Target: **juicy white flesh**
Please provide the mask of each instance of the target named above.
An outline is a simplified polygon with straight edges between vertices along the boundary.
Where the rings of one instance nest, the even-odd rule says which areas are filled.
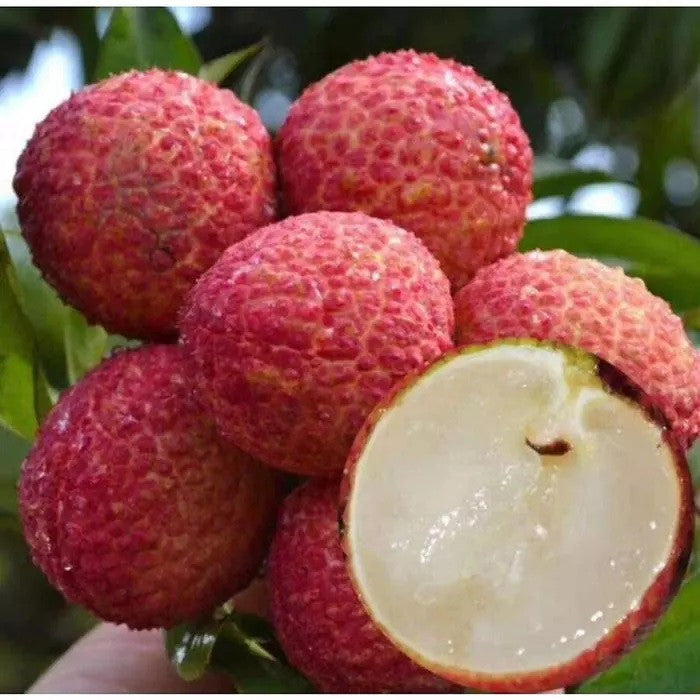
[[[570,661],[597,643],[633,609],[667,561],[676,531],[680,494],[673,458],[657,427],[637,406],[604,390],[594,372],[578,373],[569,354],[554,348],[505,344],[452,359],[423,377],[380,418],[359,461],[349,507],[348,530],[352,566],[359,590],[373,617],[394,641],[424,664],[487,674],[507,674],[541,670]],[[572,449],[564,456],[541,456],[525,443],[545,444],[564,438]]]

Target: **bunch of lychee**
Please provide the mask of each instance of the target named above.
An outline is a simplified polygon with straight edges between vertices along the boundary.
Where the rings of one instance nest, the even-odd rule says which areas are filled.
[[[658,617],[678,586],[690,547],[688,471],[684,453],[700,432],[700,359],[669,306],[619,270],[560,251],[516,254],[531,196],[532,151],[509,100],[471,68],[433,56],[402,51],[348,64],[307,89],[293,106],[274,144],[256,113],[228,91],[184,74],[154,70],[117,75],[75,94],[40,123],[20,159],[15,180],[20,222],[37,266],[65,300],[110,331],[158,344],[117,353],[62,396],[46,420],[23,468],[19,492],[24,531],[35,561],[64,596],[106,619],[136,628],[167,627],[201,617],[243,590],[262,569],[267,572],[272,621],[289,661],[325,692],[451,692],[461,685],[489,690],[539,690],[579,681],[606,666]],[[648,555],[626,565],[637,608],[625,611],[607,628],[570,652],[536,648],[544,621],[532,619],[532,651],[523,644],[517,663],[479,646],[486,630],[510,610],[504,596],[523,596],[536,558],[565,546],[525,543],[505,562],[499,522],[482,524],[524,469],[547,470],[547,492],[534,475],[508,508],[563,509],[551,494],[575,472],[581,501],[595,500],[601,471],[618,474],[620,465],[671,484],[657,499],[638,496],[660,515],[643,515],[657,533],[668,522],[667,548],[651,543],[627,521],[611,523],[633,539],[619,544],[618,568],[630,547]],[[434,614],[420,631],[402,633],[406,592],[382,566],[396,550],[422,575],[412,596]],[[475,482],[469,497],[432,521],[423,512]],[[502,486],[476,488],[485,463],[493,473],[505,458]],[[563,516],[557,512],[537,521],[538,533],[555,531]],[[283,502],[288,473],[311,477]],[[462,563],[457,550],[475,542],[483,558]],[[624,475],[604,482],[624,499],[631,480]],[[464,632],[442,639],[440,624],[451,615]],[[516,441],[511,426],[527,413],[526,439]],[[470,449],[492,430],[497,434],[486,447]],[[647,434],[655,455],[639,452]],[[600,607],[619,599],[603,591]],[[496,391],[501,404],[484,400]]]

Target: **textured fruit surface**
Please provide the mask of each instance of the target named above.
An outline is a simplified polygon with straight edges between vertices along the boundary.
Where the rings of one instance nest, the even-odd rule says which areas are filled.
[[[408,657],[440,675],[484,692],[538,692],[576,684],[605,669],[649,631],[667,607],[683,579],[692,545],[693,497],[688,463],[659,411],[651,410],[642,392],[612,366],[576,349],[527,339],[462,348],[441,358],[419,375],[409,378],[380,404],[360,432],[348,462],[340,500],[349,573],[371,619]]]
[[[272,619],[279,640],[289,661],[310,679],[320,691],[332,693],[375,693],[384,692],[423,693],[456,692],[460,690],[415,665],[385,638],[367,616],[350,582],[340,541],[338,521],[338,483],[319,481],[307,483],[288,496],[282,508],[268,563],[268,573]]]
[[[457,344],[485,343],[498,338],[525,337],[566,343],[595,354],[614,365],[636,383],[665,414],[682,445],[689,446],[700,433],[700,364],[679,318],[675,316],[666,302],[650,293],[641,280],[627,277],[621,269],[609,267],[593,260],[578,258],[564,251],[534,252],[524,254],[516,254],[483,269],[455,297]]]
[[[319,212],[290,218],[263,228],[227,250],[188,295],[181,319],[182,341],[193,363],[193,378],[198,397],[211,413],[224,437],[272,466],[307,474],[340,473],[353,438],[370,411],[400,377],[420,368],[452,347],[453,309],[448,282],[434,258],[412,233],[363,214]]]
[[[43,425],[38,439],[23,468],[19,496],[25,535],[36,563],[67,599],[86,607],[105,620],[125,623],[134,628],[167,627],[205,613],[244,587],[256,573],[274,523],[278,493],[278,476],[235,448],[217,443],[213,425],[192,405],[183,371],[182,352],[177,346],[153,346],[121,353],[103,364],[62,397]]]
[[[257,114],[228,91],[182,73],[154,70],[118,75],[76,93],[41,122],[19,160],[14,185],[18,198],[18,216],[37,265],[66,301],[81,310],[90,320],[120,334],[147,339],[165,339],[174,336],[177,312],[185,293],[226,247],[275,218],[275,172],[270,139]]]
[[[350,63],[308,88],[293,106],[278,136],[277,150],[286,204],[291,213],[319,210],[361,211],[389,220],[418,234],[438,259],[455,289],[463,285],[479,267],[513,251],[522,235],[526,208],[531,198],[532,154],[528,139],[508,98],[471,68],[429,54],[401,51]]]

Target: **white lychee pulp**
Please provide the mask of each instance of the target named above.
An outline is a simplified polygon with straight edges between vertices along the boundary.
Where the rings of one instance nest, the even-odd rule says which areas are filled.
[[[680,489],[673,455],[657,426],[636,403],[607,391],[596,373],[593,358],[567,349],[533,344],[502,343],[475,351],[467,351],[433,367],[387,409],[376,424],[359,459],[346,513],[349,561],[358,591],[373,618],[400,647],[429,668],[457,669],[480,674],[520,674],[559,666],[593,647],[635,608],[669,558],[678,526]],[[530,446],[551,446],[558,439],[566,442],[569,450],[563,455],[542,455]]]

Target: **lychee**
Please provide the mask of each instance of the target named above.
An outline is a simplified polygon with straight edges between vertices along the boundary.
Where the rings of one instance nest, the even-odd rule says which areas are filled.
[[[212,424],[191,401],[179,346],[152,346],[119,354],[105,362],[62,397],[47,418],[23,467],[19,492],[23,528],[35,562],[68,600],[88,608],[101,618],[136,628],[167,627],[203,615],[247,585],[258,569],[274,523],[279,492],[278,476],[232,446],[221,446]]]
[[[377,693],[381,692],[426,693],[454,692],[458,689],[414,664],[386,639],[368,617],[350,582],[341,545],[338,524],[338,483],[312,480],[288,496],[282,508],[268,563],[271,613],[277,636],[289,661],[304,674],[320,691],[328,693]]]
[[[464,287],[455,297],[457,344],[485,343],[498,338],[518,338],[529,337],[571,344],[601,357],[630,377],[664,412],[682,445],[689,447],[700,432],[700,364],[695,359],[695,352],[680,320],[665,301],[650,293],[641,280],[628,277],[620,268],[612,268],[594,260],[578,258],[562,250],[545,252],[537,251],[511,256],[479,271],[471,283]]]
[[[257,114],[228,91],[184,73],[151,70],[121,74],[82,90],[55,109],[39,125],[20,158],[14,182],[22,231],[32,250],[34,261],[65,301],[82,311],[88,319],[124,336],[160,340],[174,338],[177,312],[186,291],[228,246],[276,217],[275,171],[270,138]]]
[[[692,546],[693,498],[688,463],[662,415],[642,392],[611,365],[575,348],[527,340],[498,340],[488,345],[465,347],[448,354],[395,389],[374,411],[354,443],[342,488],[344,543],[350,576],[370,618],[394,644],[418,664],[447,679],[487,692],[538,692],[576,684],[605,669],[648,632],[667,607],[681,584]]]
[[[317,210],[361,211],[388,220],[416,233],[438,259],[455,289],[461,287],[480,267],[513,251],[522,235],[527,204],[531,201],[532,154],[528,139],[507,97],[469,67],[428,54],[402,50],[347,64],[308,88],[293,106],[278,136],[277,153],[286,204],[291,214]]]
[[[353,438],[369,412],[399,378],[421,367],[452,347],[453,309],[448,282],[435,259],[412,233],[361,213],[320,212],[290,218],[263,228],[227,250],[211,269],[203,275],[186,299],[181,320],[182,342],[192,362],[192,381],[198,397],[214,418],[223,437],[272,466],[304,474],[326,475],[340,472]]]

